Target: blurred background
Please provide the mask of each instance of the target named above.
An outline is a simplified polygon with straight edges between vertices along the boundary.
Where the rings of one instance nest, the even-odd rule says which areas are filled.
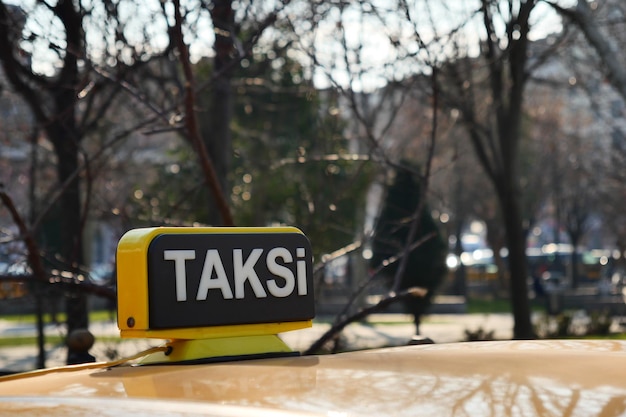
[[[622,336],[626,261],[626,6],[619,0],[538,2],[518,0],[446,1],[251,1],[1,0],[0,15],[0,319],[34,325],[37,333],[5,342],[37,345],[37,368],[46,366],[46,350],[75,330],[89,328],[94,322],[115,320],[115,252],[118,239],[131,228],[154,226],[297,226],[309,237],[314,251],[318,318],[335,324],[366,307],[377,313],[406,314],[418,334],[425,314],[508,314],[512,321],[510,338],[597,335]],[[401,292],[416,286],[429,289],[425,298],[405,297]],[[472,329],[467,339],[489,338],[489,329]],[[55,338],[46,337],[45,326],[55,324]]]

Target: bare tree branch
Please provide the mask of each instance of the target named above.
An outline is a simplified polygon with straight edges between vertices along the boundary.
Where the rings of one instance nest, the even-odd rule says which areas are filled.
[[[608,37],[602,33],[594,17],[591,9],[586,0],[578,0],[576,7],[567,9],[560,6],[554,2],[546,2],[562,15],[568,18],[576,24],[581,30],[589,42],[594,48],[602,61],[606,67],[607,72],[607,76],[621,96],[626,100],[626,71],[617,58],[616,50],[611,45]]]
[[[327,342],[332,339],[335,335],[343,330],[349,324],[362,319],[373,313],[391,305],[392,304],[402,300],[414,297],[424,297],[427,293],[426,289],[418,287],[411,287],[399,293],[391,295],[383,299],[375,305],[365,308],[333,325],[326,333],[312,344],[303,354],[308,355],[314,354]]]
[[[185,122],[187,129],[187,133],[194,147],[198,153],[198,157],[205,177],[205,182],[212,192],[225,225],[230,226],[234,226],[234,221],[227,201],[219,183],[217,175],[200,134],[195,108],[196,101],[194,88],[195,86],[193,72],[191,66],[187,45],[184,43],[182,31],[182,17],[180,9],[180,0],[174,0],[175,24],[169,32],[180,53],[180,61],[183,68],[185,79]]]

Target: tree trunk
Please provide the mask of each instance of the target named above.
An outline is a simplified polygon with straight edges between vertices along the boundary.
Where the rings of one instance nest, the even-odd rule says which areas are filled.
[[[215,80],[212,95],[211,116],[209,122],[202,125],[210,130],[202,132],[206,147],[218,177],[222,191],[227,198],[230,194],[227,178],[231,166],[232,143],[230,125],[233,114],[233,102],[231,84],[233,72],[234,31],[234,12],[232,8],[232,0],[215,0],[211,15],[215,29],[215,43],[214,74]],[[208,219],[213,224],[224,224],[217,209],[212,209]]]
[[[74,119],[70,117],[59,121],[55,126],[49,127],[47,131],[50,139],[53,144],[58,161],[57,168],[58,179],[60,186],[64,188],[60,201],[61,209],[61,215],[58,220],[61,224],[61,248],[59,253],[67,271],[77,274],[79,266],[83,264],[83,254],[82,245],[80,184],[76,173],[79,164],[78,157],[78,138],[73,127]],[[67,317],[66,322],[68,336],[74,329],[88,329],[88,318],[87,297],[85,293],[77,289],[67,291],[65,304]],[[68,348],[68,361],[76,352]]]
[[[508,257],[510,278],[510,294],[514,324],[514,339],[531,339],[535,337],[534,331],[530,317],[530,305],[528,296],[527,277],[527,266],[525,248],[525,237],[518,195],[509,187],[498,187],[498,196],[501,204],[509,253]]]
[[[575,233],[570,233],[572,248],[570,264],[571,268],[571,285],[573,289],[578,288],[580,283],[579,268],[578,256],[577,249],[580,239],[579,235]]]

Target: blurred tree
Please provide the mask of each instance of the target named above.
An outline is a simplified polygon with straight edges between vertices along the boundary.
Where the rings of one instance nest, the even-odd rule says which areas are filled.
[[[599,198],[600,185],[599,181],[600,177],[596,172],[596,161],[588,157],[596,146],[594,138],[585,138],[573,133],[564,142],[559,136],[547,141],[552,149],[561,149],[557,152],[566,154],[562,157],[556,158],[551,162],[554,169],[552,174],[558,179],[554,185],[556,201],[556,215],[559,216],[557,225],[563,228],[569,238],[572,249],[569,260],[558,260],[558,262],[569,263],[569,278],[572,288],[578,288],[581,281],[579,270],[579,251],[585,236],[590,229],[594,219],[598,214],[597,208],[602,203]],[[576,119],[571,121],[572,126],[585,124],[584,115],[578,115]],[[558,239],[553,243],[561,243]],[[574,133],[578,129],[574,128]]]
[[[429,291],[424,297],[407,298],[404,302],[407,312],[413,315],[416,328],[416,334],[420,334],[420,324],[422,315],[426,312],[432,301],[436,290],[442,282],[447,271],[446,263],[447,247],[424,199],[422,188],[416,174],[407,169],[396,169],[392,176],[375,229],[372,245],[373,255],[369,264],[375,269],[382,265],[386,265],[382,272],[391,290],[395,292],[413,287],[423,287]],[[401,256],[406,246],[411,246],[405,268],[401,273],[399,284],[393,283],[398,270],[399,262],[389,263],[392,259]],[[414,221],[418,221],[416,233],[413,240],[409,241],[411,225]]]
[[[244,225],[289,224],[299,225],[312,242],[317,257],[352,242],[358,226],[356,212],[364,203],[365,193],[371,179],[368,161],[359,161],[358,156],[349,154],[349,145],[344,135],[346,124],[338,108],[337,97],[332,91],[316,91],[311,82],[305,80],[302,67],[289,56],[290,45],[279,42],[259,52],[237,85],[235,141],[236,147],[232,197],[239,221]]]
[[[593,191],[592,214],[602,216],[604,235],[612,237],[613,241],[604,241],[603,245],[614,246],[620,254],[616,261],[626,271],[626,232],[624,212],[620,208],[626,194],[624,171],[626,164],[626,130],[624,126],[626,93],[626,5],[621,0],[607,0],[590,2],[578,0],[574,6],[563,7],[553,2],[549,3],[575,27],[579,29],[581,35],[576,45],[577,53],[567,56],[573,75],[569,77],[573,84],[572,88],[578,88],[586,93],[589,101],[589,106],[586,110],[596,123],[594,127],[584,126],[586,134],[595,139],[593,143],[594,151],[578,159],[579,163],[591,161],[593,168],[585,180],[594,184],[594,190],[586,186],[586,192]],[[581,216],[570,215],[568,223],[575,225],[584,220]],[[574,123],[580,130],[580,122],[577,118]],[[583,37],[587,45],[579,40]]]
[[[178,134],[187,142],[188,150],[176,143],[174,152],[170,146],[166,159],[169,165],[162,174],[178,184],[171,189],[150,189],[155,179],[137,187],[141,199],[128,199],[144,220],[174,224],[185,222],[232,226],[234,222],[230,208],[230,199],[233,146],[233,109],[237,92],[233,90],[233,83],[246,72],[244,66],[252,60],[251,56],[259,41],[264,38],[290,2],[276,2],[270,6],[245,1],[240,9],[235,9],[231,0],[183,3],[174,0],[160,3],[162,17],[167,23],[171,53],[157,64],[151,63],[150,71],[136,72],[133,78],[133,91],[145,99],[158,120],[154,120],[148,133],[157,139],[165,133]],[[205,28],[197,22],[209,23],[212,28],[212,56],[208,58],[198,54],[198,48],[206,47],[207,42],[200,34]],[[209,187],[210,193],[203,192],[203,186]],[[203,183],[196,182],[194,178],[201,178]],[[198,169],[192,166],[195,159]],[[196,63],[198,57],[203,58]]]
[[[289,56],[290,46],[278,37],[279,41],[256,47],[253,55],[243,61],[231,78],[233,90],[233,117],[231,124],[234,155],[228,182],[232,186],[227,190],[236,224],[243,226],[262,226],[276,224],[298,225],[312,241],[316,258],[352,241],[359,225],[355,210],[364,205],[364,197],[371,178],[370,162],[348,153],[349,144],[343,134],[346,123],[339,112],[336,95],[331,91],[317,91],[310,81],[305,80],[302,66]],[[174,172],[168,168],[153,179],[151,187],[143,189],[143,198],[130,200],[137,216],[149,219],[151,223],[167,222],[190,223],[195,222],[212,224],[206,209],[208,202],[198,183],[189,179],[199,177],[198,168],[193,162],[193,155],[187,146],[177,148],[171,155],[172,160],[177,161]],[[195,67],[200,84],[213,77],[212,63],[203,61]],[[211,108],[212,96],[208,94],[199,97],[199,108]],[[157,213],[151,202],[159,201]],[[211,124],[205,119],[200,122]]]
[[[83,233],[87,217],[91,212],[92,196],[111,198],[108,192],[92,193],[96,174],[103,172],[106,164],[94,163],[96,158],[109,159],[111,166],[121,167],[118,150],[112,146],[139,129],[153,138],[180,131],[193,145],[197,155],[203,142],[197,124],[195,94],[199,89],[190,70],[192,58],[187,42],[198,41],[203,25],[198,23],[209,17],[214,28],[216,57],[212,77],[205,85],[215,88],[211,133],[216,133],[206,144],[220,144],[211,162],[203,154],[196,158],[204,168],[214,162],[220,166],[230,158],[230,75],[284,8],[282,2],[273,9],[250,4],[238,17],[249,22],[248,38],[239,39],[231,1],[197,2],[181,4],[176,0],[169,2],[75,2],[62,0],[52,4],[37,0],[19,8],[0,1],[0,42],[7,47],[0,48],[0,58],[5,78],[30,107],[39,129],[51,143],[55,152],[58,186],[49,194],[32,226],[35,231],[58,198],[61,216],[52,220],[60,223],[59,253],[52,254],[79,283],[85,257],[83,253]],[[88,326],[86,297],[77,285],[67,301],[68,332]],[[158,212],[159,201],[152,198],[145,201],[140,178],[136,187],[120,186],[120,181],[107,172],[107,180],[101,182],[111,190],[131,189],[133,199],[149,204],[151,214],[140,221],[154,220]],[[128,217],[128,210],[115,204],[102,214],[119,216],[128,225],[137,224]],[[144,139],[143,161],[156,162],[157,146]],[[203,170],[203,185],[213,185],[220,181],[215,174],[212,178]],[[220,188],[217,184],[213,193],[214,200],[223,201]],[[126,93],[125,100],[117,101],[120,92]],[[150,178],[154,173],[144,169],[144,176]],[[219,172],[224,181],[228,167]],[[168,172],[174,173],[179,169],[171,165]],[[226,219],[223,224],[232,224],[232,220]],[[227,202],[222,211],[228,213]]]
[[[530,306],[528,297],[526,253],[526,230],[523,219],[521,199],[519,154],[522,131],[524,90],[528,80],[527,63],[531,13],[536,5],[536,1],[521,1],[511,2],[507,11],[501,9],[498,2],[483,0],[479,11],[485,36],[480,46],[480,54],[477,58],[465,56],[463,51],[454,59],[447,62],[442,70],[442,89],[447,96],[446,105],[458,109],[479,162],[493,186],[497,197],[505,231],[510,281],[510,296],[514,321],[514,338],[533,338],[534,334],[530,318]]]
[[[533,0],[518,0],[505,3],[494,0],[482,0],[475,3],[399,1],[393,10],[373,2],[342,3],[336,7],[322,3],[316,10],[318,18],[298,31],[303,45],[311,45],[309,54],[326,80],[341,87],[362,132],[363,141],[380,161],[393,164],[389,138],[385,136],[410,88],[424,88],[413,75],[438,73],[438,85],[430,90],[440,94],[442,108],[456,110],[479,162],[495,191],[506,237],[511,285],[509,291],[515,325],[514,334],[516,338],[533,338],[526,281],[527,273],[525,254],[526,227],[523,220],[519,179],[519,152],[522,130],[524,89],[528,80],[528,49],[531,15],[538,3]],[[372,96],[384,105],[358,107],[356,90],[367,90],[381,84],[388,86]],[[392,84],[404,84],[406,93],[386,94]],[[332,47],[316,49],[320,37]],[[361,36],[350,36],[355,27],[361,29]],[[381,27],[380,33],[370,28]],[[411,139],[418,141],[424,139],[417,136]]]
[[[48,220],[60,223],[59,251],[49,256],[57,258],[65,270],[78,277],[84,260],[82,234],[89,200],[81,194],[80,180],[81,164],[81,144],[90,131],[94,130],[120,90],[119,84],[97,75],[89,59],[91,55],[87,51],[87,42],[84,24],[92,19],[100,19],[103,24],[112,24],[113,33],[121,33],[114,28],[117,21],[114,8],[95,9],[92,5],[87,7],[75,2],[61,0],[52,5],[42,1],[34,2],[27,10],[0,1],[0,59],[4,75],[16,93],[20,95],[28,105],[37,125],[52,145],[56,158],[57,187],[45,203],[45,207],[38,214],[40,219],[58,200],[60,217]],[[74,330],[88,327],[87,302],[86,295],[79,291],[68,291],[66,305],[68,334]],[[122,65],[122,49],[127,45],[119,38],[120,43],[110,50],[112,60],[121,63],[114,72],[118,79],[122,79],[129,66]],[[42,25],[38,19],[47,19],[46,25]],[[48,59],[41,59],[42,48]],[[68,360],[75,353],[68,349]]]
[[[626,41],[624,30],[626,23],[626,6],[619,0],[607,0],[596,2],[589,2],[585,0],[577,0],[576,5],[569,8],[563,7],[555,2],[547,2],[555,9],[578,27],[584,35],[590,46],[594,49],[602,64],[602,69],[609,81],[626,101],[626,70],[624,66],[626,56],[623,52],[623,46]]]
[[[225,200],[228,200],[229,193],[228,186],[228,176],[230,172],[233,146],[231,130],[233,110],[232,77],[239,64],[239,60],[244,58],[243,51],[239,51],[235,48],[240,36],[239,30],[240,24],[235,25],[235,13],[232,0],[214,0],[210,8],[210,13],[215,35],[213,66],[213,87],[210,95],[211,99],[211,105],[207,107],[210,113],[202,112],[210,117],[200,117],[200,128],[204,142],[216,171],[221,189]],[[219,211],[209,209],[207,214],[210,216],[209,223],[217,225],[225,224],[225,219],[217,217],[213,214]],[[209,207],[214,207],[216,198],[209,195]],[[273,20],[275,15],[271,14]]]

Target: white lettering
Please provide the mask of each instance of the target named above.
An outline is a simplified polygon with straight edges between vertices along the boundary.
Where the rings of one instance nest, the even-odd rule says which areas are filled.
[[[307,295],[307,291],[306,268],[306,260],[299,260],[296,262],[297,268],[298,294],[298,295],[303,296]],[[305,258],[306,253],[304,248],[297,248],[296,252],[297,258]]]
[[[173,260],[175,263],[176,296],[177,301],[187,301],[186,282],[186,276],[185,261],[195,259],[195,250],[165,250],[163,254],[164,260]]]
[[[262,248],[252,249],[248,257],[244,259],[243,249],[232,249],[234,296],[231,285],[218,250],[214,249],[207,250],[195,300],[202,301],[207,299],[209,290],[220,289],[223,299],[244,299],[246,295],[246,283],[248,282],[256,298],[266,298],[268,290],[272,297],[284,298],[290,296],[296,287],[299,296],[306,296],[308,291],[307,282],[306,248],[296,248],[295,271],[292,270],[294,259],[292,252],[283,246],[270,249],[265,258],[267,270],[270,274],[267,278],[265,287],[261,281],[255,269],[264,252]],[[163,259],[169,261],[174,261],[175,273],[176,299],[179,302],[187,301],[187,285],[186,262],[196,259],[196,250],[164,250]]]
[[[267,281],[267,286],[270,293],[276,297],[287,297],[292,293],[295,285],[293,272],[290,269],[277,263],[276,259],[280,257],[286,262],[289,263],[293,261],[291,253],[285,248],[274,248],[268,252],[266,261],[268,270],[275,276],[283,278],[285,281],[285,285],[281,287],[277,284],[275,280],[271,279]]]
[[[296,262],[296,272],[298,275],[298,295],[307,295],[306,276],[306,260],[303,259]],[[299,258],[303,258],[306,256],[306,252],[304,248],[297,248],[296,251],[296,256]]]
[[[203,269],[197,294],[196,300],[206,300],[209,289],[220,289],[224,299],[232,299],[233,297],[232,291],[229,285],[225,270],[218,252],[216,249],[207,250],[207,252]],[[216,277],[212,279],[213,271],[214,269],[216,273]]]
[[[263,250],[259,248],[252,250],[252,251],[244,264],[242,249],[233,249],[233,255],[235,290],[235,299],[243,299],[245,296],[244,285],[246,280],[248,280],[257,298],[265,298],[267,295],[254,269],[256,263],[262,254]]]

